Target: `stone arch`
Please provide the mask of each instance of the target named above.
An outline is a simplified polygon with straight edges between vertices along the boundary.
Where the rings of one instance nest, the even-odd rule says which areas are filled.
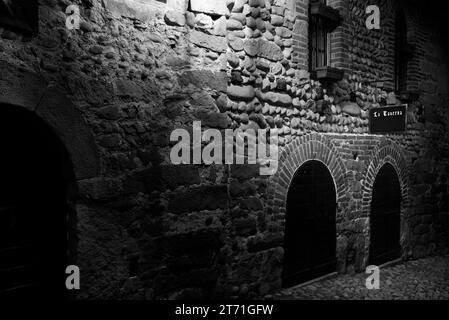
[[[100,172],[100,165],[97,147],[92,134],[82,116],[69,99],[60,89],[52,86],[48,86],[45,80],[40,76],[21,67],[15,66],[5,62],[0,62],[0,70],[2,70],[0,77],[0,103],[14,106],[25,109],[34,113],[51,127],[66,149],[73,167],[74,180],[82,180],[99,176]]]
[[[276,174],[271,177],[267,192],[267,217],[271,219],[271,223],[277,225],[282,231],[285,218],[287,195],[289,186],[297,170],[307,161],[314,160],[322,162],[328,169],[333,179],[335,187],[337,203],[341,203],[346,195],[347,185],[345,177],[346,169],[340,154],[331,141],[329,137],[317,133],[313,133],[295,139],[284,148],[281,153],[279,159],[279,165]]]
[[[397,143],[392,140],[384,137],[370,155],[371,160],[367,168],[364,181],[362,183],[362,206],[363,216],[370,218],[372,197],[373,189],[375,180],[381,168],[387,163],[393,166],[397,174],[400,183],[402,200],[400,213],[401,217],[400,228],[401,226],[401,237],[400,241],[403,253],[405,252],[408,245],[408,226],[406,220],[406,212],[409,205],[409,182],[407,168],[407,163],[401,147]],[[370,233],[370,228],[368,223],[365,246],[366,252],[366,260],[369,255]]]

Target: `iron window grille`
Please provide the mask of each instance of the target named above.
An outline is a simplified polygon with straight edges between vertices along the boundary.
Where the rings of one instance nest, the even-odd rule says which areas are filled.
[[[407,68],[408,60],[411,54],[410,49],[407,42],[407,28],[405,16],[404,12],[401,10],[396,13],[395,34],[395,91],[399,93],[400,92],[406,91],[407,87],[406,85],[407,77]]]
[[[309,68],[313,76],[318,79],[327,79],[340,80],[344,73],[340,70],[335,68],[331,68],[331,41],[330,37],[331,33],[340,23],[340,17],[339,12],[326,4],[326,0],[314,0],[310,3],[309,18]]]
[[[327,32],[326,25],[322,18],[317,16],[311,16],[310,23],[310,38],[311,70],[315,70],[318,68],[325,67],[330,65],[330,44],[329,33]]]

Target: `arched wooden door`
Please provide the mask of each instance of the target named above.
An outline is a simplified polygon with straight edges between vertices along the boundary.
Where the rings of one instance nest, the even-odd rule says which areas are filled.
[[[290,287],[335,271],[336,265],[336,194],[333,179],[327,167],[319,161],[309,161],[300,167],[296,173],[290,185],[287,197],[287,206],[284,247],[284,264],[282,277],[283,287]]]
[[[44,122],[31,112],[7,105],[0,105],[0,143],[1,147],[0,168],[0,298],[20,298],[47,299],[64,298],[65,289],[65,269],[67,261],[67,210],[66,206],[67,188],[63,165],[64,159],[61,145],[53,133]]]
[[[371,207],[370,226],[370,240],[369,263],[374,265],[378,265],[395,259],[400,256],[400,224],[401,194],[401,190],[398,176],[394,168],[391,164],[385,164],[380,170],[374,182]]]

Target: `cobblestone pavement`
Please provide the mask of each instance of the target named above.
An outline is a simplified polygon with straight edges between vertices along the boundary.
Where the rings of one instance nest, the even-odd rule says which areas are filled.
[[[275,299],[284,300],[304,299],[315,300],[328,299],[326,300],[344,299],[367,300],[449,300],[449,255],[444,256],[433,257],[407,262],[392,266],[380,269],[380,289],[376,290],[368,290],[365,285],[366,279],[369,275],[362,273],[354,275],[340,275],[334,278],[322,280],[305,286],[286,289],[275,295]]]

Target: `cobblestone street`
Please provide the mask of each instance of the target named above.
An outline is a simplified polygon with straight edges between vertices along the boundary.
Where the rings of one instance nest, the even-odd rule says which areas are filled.
[[[327,299],[326,300],[344,299],[367,300],[442,300],[449,299],[449,256],[432,257],[404,263],[380,269],[380,290],[368,290],[365,285],[366,279],[369,275],[362,273],[354,275],[340,275],[334,278],[324,280],[300,287],[285,289],[275,295],[275,299],[284,300],[304,299],[315,300]]]

